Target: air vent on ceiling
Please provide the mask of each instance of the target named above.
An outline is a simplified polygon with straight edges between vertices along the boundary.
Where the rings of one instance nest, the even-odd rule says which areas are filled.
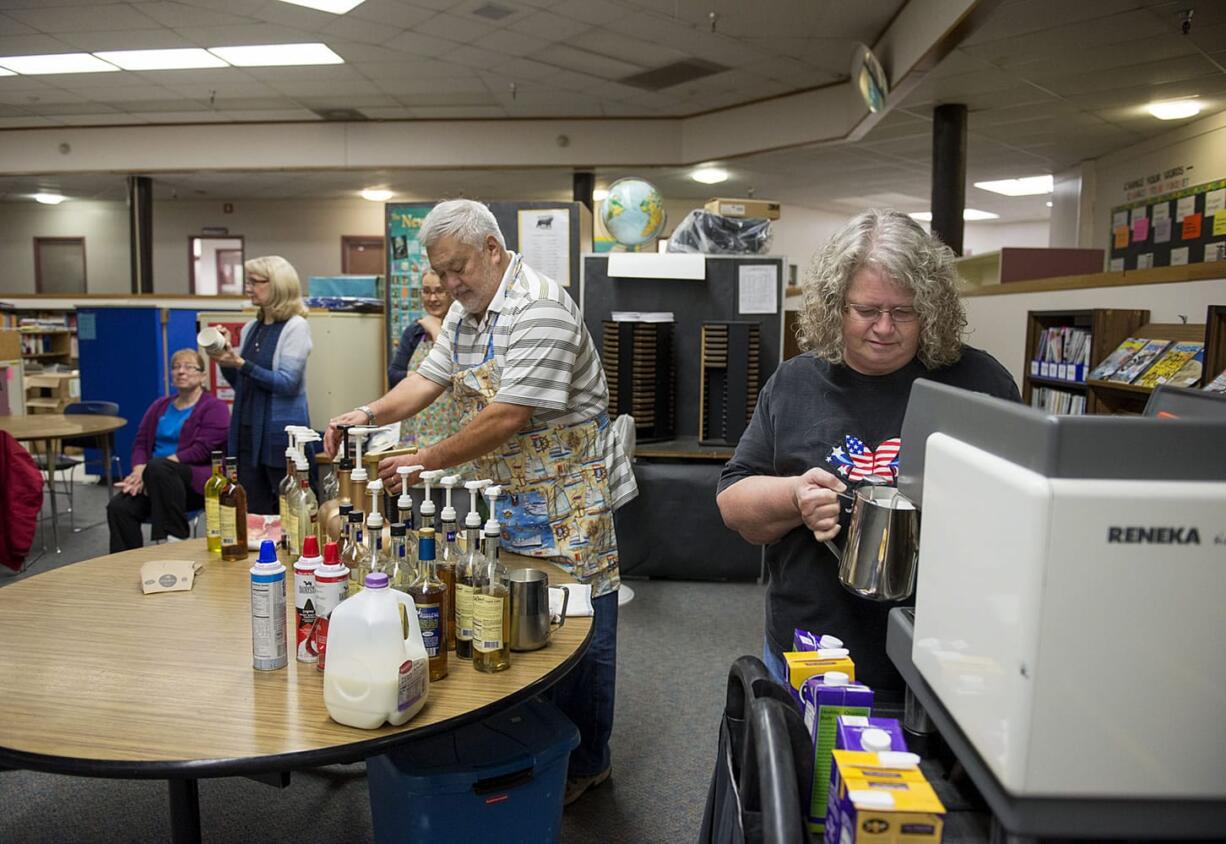
[[[369,119],[365,114],[358,110],[350,108],[312,108],[311,110],[323,119],[327,121],[339,121],[343,122],[352,121],[365,121]]]
[[[515,13],[514,9],[494,3],[488,3],[473,10],[472,14],[490,20],[496,21],[501,20]]]
[[[618,81],[624,84],[651,91],[659,91],[673,86],[703,78],[728,70],[727,66],[699,59],[689,58],[623,78]]]

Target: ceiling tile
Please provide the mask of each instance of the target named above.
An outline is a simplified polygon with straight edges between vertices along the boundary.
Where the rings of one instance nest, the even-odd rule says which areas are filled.
[[[93,32],[66,32],[58,36],[62,41],[76,50],[91,52],[110,50],[155,49],[190,48],[198,45],[170,30],[162,29],[151,29],[147,30],[124,30]]]
[[[532,57],[536,61],[557,67],[592,75],[604,79],[617,79],[640,72],[645,69],[643,66],[560,44],[552,46]]]
[[[141,13],[164,26],[173,28],[193,26],[207,27],[218,26],[241,25],[251,21],[240,16],[185,2],[151,2],[130,4]]]
[[[47,35],[0,35],[0,56],[23,55],[35,55],[75,51],[72,47],[61,40]]]
[[[312,42],[319,40],[317,33],[266,23],[254,23],[246,25],[220,26],[193,26],[177,28],[180,35],[201,46],[208,47],[260,45],[267,44]]]
[[[341,31],[346,23],[368,24],[372,23],[402,29],[409,29],[433,16],[435,11],[420,7],[421,4],[408,5],[397,0],[367,0],[345,15],[338,18],[334,24],[324,28],[324,32]],[[386,29],[385,34],[392,34]]]
[[[461,43],[471,43],[481,37],[495,31],[495,27],[474,16],[462,17],[450,14],[438,14],[414,26],[414,30],[423,35],[442,38]]]
[[[552,12],[593,25],[603,25],[626,15],[625,9],[607,0],[564,0],[550,8]]]
[[[160,23],[125,4],[86,4],[63,8],[32,8],[11,10],[6,13],[21,23],[45,33],[75,32],[157,28]]]
[[[566,41],[591,29],[591,24],[570,18],[562,17],[551,12],[542,12],[538,11],[512,21],[509,25],[508,29],[552,41]]]
[[[410,55],[430,57],[438,56],[458,46],[457,42],[451,40],[424,35],[416,32],[406,31],[387,40],[382,46],[398,50]]]
[[[548,47],[550,42],[533,36],[503,29],[499,29],[473,42],[473,46],[511,56],[523,56],[540,51]]]

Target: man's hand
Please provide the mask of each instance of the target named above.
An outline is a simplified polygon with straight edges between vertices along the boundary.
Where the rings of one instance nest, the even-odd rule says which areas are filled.
[[[846,485],[835,476],[819,468],[812,468],[796,479],[793,491],[793,499],[804,524],[811,530],[818,541],[830,540],[837,535],[840,529],[839,518],[841,507],[836,493],[846,491]]]
[[[380,461],[378,468],[378,475],[388,495],[398,495],[401,490],[401,484],[400,477],[396,471],[399,466],[422,465],[427,465],[425,455],[428,450],[421,450],[415,454],[385,458]],[[417,480],[419,472],[415,472],[409,475],[408,481],[410,485],[414,484]]]
[[[330,419],[323,441],[324,450],[330,458],[335,456],[339,449],[341,433],[336,426],[340,425],[355,426],[366,425],[368,419],[363,411],[353,410]]]

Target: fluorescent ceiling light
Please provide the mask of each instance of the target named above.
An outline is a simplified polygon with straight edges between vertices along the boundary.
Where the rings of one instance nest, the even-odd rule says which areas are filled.
[[[32,55],[0,57],[0,66],[18,74],[33,75],[79,73],[105,72],[120,71],[119,67],[98,58],[88,53],[67,53],[63,54]]]
[[[1051,201],[1047,201],[1046,203],[1046,207],[1053,207],[1053,203]]]
[[[280,0],[282,2],[335,14],[344,14],[361,4],[365,0]]]
[[[3,76],[18,75],[12,71],[6,69],[0,66],[0,76]]]
[[[690,177],[695,181],[705,184],[716,184],[721,183],[727,180],[729,175],[727,171],[716,167],[702,167],[691,172]]]
[[[999,215],[994,213],[967,208],[963,212],[963,217],[964,221],[980,221],[998,219]],[[923,222],[929,222],[933,219],[930,211],[924,211],[922,212],[913,212],[908,215],[913,219]]]
[[[161,49],[110,51],[100,51],[92,54],[125,70],[136,71],[222,67],[228,67],[226,62],[204,49],[198,48],[186,48],[182,49]]]
[[[1052,193],[1054,188],[1053,176],[1049,175],[1036,176],[993,181],[975,182],[974,186],[981,189],[1008,196],[1025,196]]]
[[[285,44],[255,45],[209,48],[209,52],[221,58],[232,65],[242,67],[319,65],[343,64],[344,60],[324,43],[294,43]]]
[[[383,202],[392,197],[393,193],[391,190],[383,189],[369,188],[361,191],[360,194],[363,199],[374,202]]]
[[[1197,115],[1201,110],[1201,103],[1195,99],[1184,99],[1151,103],[1146,106],[1147,111],[1153,116],[1162,120],[1171,120],[1187,118]]]
[[[595,201],[602,201],[608,198],[609,192],[606,188],[598,188],[593,190],[592,195],[592,199]]]
[[[37,193],[32,196],[38,203],[49,205],[57,205],[61,203],[67,198],[62,195],[53,193]]]

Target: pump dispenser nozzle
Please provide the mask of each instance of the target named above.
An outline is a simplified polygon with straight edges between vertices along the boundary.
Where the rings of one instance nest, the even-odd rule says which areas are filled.
[[[499,485],[492,485],[487,487],[482,491],[489,504],[489,518],[485,524],[484,531],[487,536],[501,533],[501,527],[496,517],[497,513],[495,503],[502,493],[502,487]]]
[[[353,426],[349,429],[349,433],[352,437],[355,451],[354,466],[351,476],[352,480],[358,482],[367,482],[368,474],[362,461],[362,448],[365,438],[379,429],[371,426]]]
[[[420,472],[419,478],[424,482],[425,488],[425,497],[421,506],[421,514],[424,516],[434,516],[436,509],[431,497],[431,484],[435,481],[441,478],[444,474],[444,470],[427,470]]]
[[[470,496],[470,507],[465,520],[465,528],[481,528],[481,519],[478,511],[477,500],[482,491],[493,482],[489,479],[468,481],[464,485]]]
[[[442,477],[439,481],[439,485],[445,489],[445,505],[443,509],[441,518],[443,522],[452,522],[456,521],[457,515],[452,503],[452,491],[461,481],[461,476],[457,474]]]
[[[408,478],[412,473],[422,471],[425,467],[419,464],[401,466],[396,469],[401,485],[401,492],[397,504],[398,508],[403,510],[412,508],[412,502],[409,490]]]
[[[366,524],[368,529],[379,530],[383,527],[383,518],[380,505],[380,499],[383,489],[382,481],[378,479],[369,482],[366,490],[371,499],[370,508]]]

